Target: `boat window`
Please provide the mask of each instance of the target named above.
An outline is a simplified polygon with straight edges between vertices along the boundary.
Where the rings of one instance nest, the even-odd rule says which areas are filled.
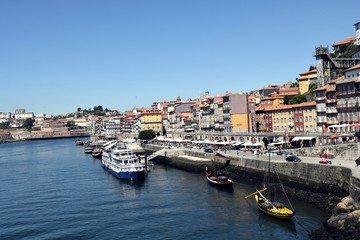
[[[124,160],[124,164],[127,164],[128,162],[128,160]]]

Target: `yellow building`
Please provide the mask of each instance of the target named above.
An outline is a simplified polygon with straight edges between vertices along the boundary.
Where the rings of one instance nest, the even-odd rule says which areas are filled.
[[[266,111],[270,113],[272,117],[273,131],[274,132],[282,132],[286,131],[290,132],[294,132],[293,110],[292,107],[294,105],[280,105],[278,106],[277,106],[266,108]]]
[[[147,130],[151,129],[156,133],[162,133],[162,112],[161,110],[153,109],[144,109],[144,110],[142,113],[142,128],[143,130]]]
[[[307,72],[301,73],[299,79],[298,77],[298,82],[299,86],[300,94],[303,94],[309,91],[309,86],[311,82],[317,79],[317,70],[315,69],[312,70]]]
[[[302,107],[304,118],[304,132],[314,132],[316,131],[317,121],[316,102],[314,101],[310,102],[308,102],[300,104],[298,104]]]
[[[238,114],[231,114],[230,118],[232,131],[235,132],[248,132],[250,128],[251,129],[252,129],[251,122],[249,118],[249,115],[245,113],[240,113]]]

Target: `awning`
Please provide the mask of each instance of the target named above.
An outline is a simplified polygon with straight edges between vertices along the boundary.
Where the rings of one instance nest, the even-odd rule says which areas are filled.
[[[311,140],[317,137],[295,137],[290,141],[292,142],[304,140]]]
[[[354,123],[349,125],[352,127],[360,127],[360,123]]]
[[[258,143],[254,143],[254,144],[250,142],[251,143],[246,143],[242,145],[247,146],[262,146],[262,144],[257,142]]]
[[[350,126],[350,124],[341,124],[339,125],[331,125],[327,127],[329,128],[337,128]]]
[[[231,144],[231,145],[235,146],[239,146],[245,143],[243,142],[232,141]]]
[[[333,135],[326,137],[329,139],[336,139],[340,137]]]
[[[287,142],[282,142],[284,141],[280,142],[274,142],[267,145],[272,146],[278,145],[287,144]]]

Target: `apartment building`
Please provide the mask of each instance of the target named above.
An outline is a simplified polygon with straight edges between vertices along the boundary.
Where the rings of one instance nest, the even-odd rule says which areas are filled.
[[[316,131],[316,102],[312,101],[299,104],[287,105],[280,105],[266,108],[258,107],[256,111],[259,128],[259,130],[265,130],[265,132],[312,132]]]
[[[162,111],[160,110],[154,109],[148,108],[150,109],[144,109],[144,111],[142,113],[141,121],[143,130],[147,130],[152,129],[155,133],[162,134]]]

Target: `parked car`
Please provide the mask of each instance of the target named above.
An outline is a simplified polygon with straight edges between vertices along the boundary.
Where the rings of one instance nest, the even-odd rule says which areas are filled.
[[[204,152],[209,153],[213,153],[213,149],[209,148],[205,148],[204,151]]]
[[[290,155],[286,157],[286,161],[291,162],[301,162],[301,160],[298,156],[292,155]]]

